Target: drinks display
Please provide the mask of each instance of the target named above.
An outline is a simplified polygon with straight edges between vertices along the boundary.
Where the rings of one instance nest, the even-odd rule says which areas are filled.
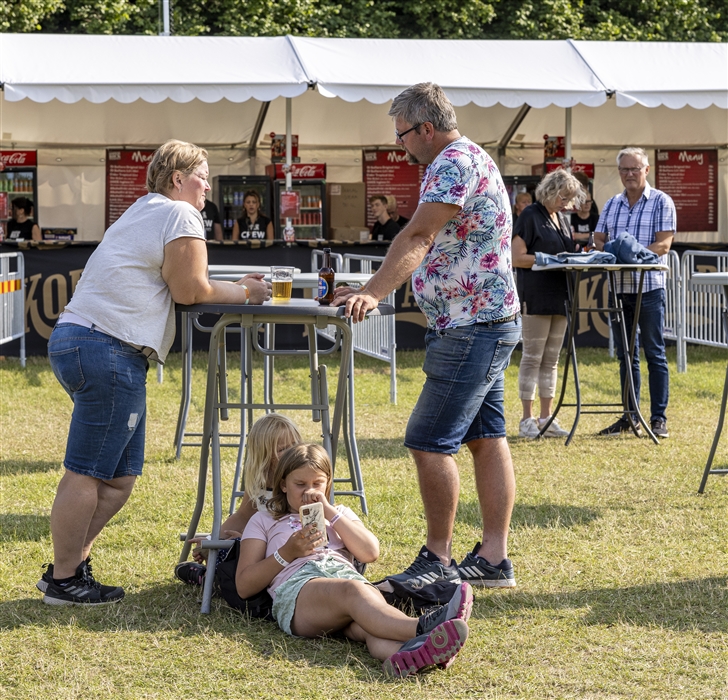
[[[285,302],[290,301],[292,293],[292,287],[294,268],[287,266],[271,266],[271,273],[272,295],[272,302]]]
[[[318,300],[320,305],[329,305],[333,302],[335,278],[334,270],[331,266],[331,248],[323,248],[323,264],[319,271],[318,282]]]

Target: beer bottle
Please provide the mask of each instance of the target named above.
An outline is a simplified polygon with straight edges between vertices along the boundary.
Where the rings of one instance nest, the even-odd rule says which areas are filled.
[[[583,248],[583,252],[589,252],[595,250],[594,232],[592,231],[589,236],[588,241]]]
[[[334,271],[331,265],[331,248],[323,248],[323,264],[319,271],[318,280],[318,299],[320,305],[330,305],[333,300],[334,290]]]

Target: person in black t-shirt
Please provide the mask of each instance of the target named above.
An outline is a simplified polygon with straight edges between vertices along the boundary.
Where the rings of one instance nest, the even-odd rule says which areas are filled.
[[[560,169],[546,175],[535,190],[536,202],[525,208],[515,222],[512,245],[512,264],[517,270],[517,284],[522,306],[522,333],[523,351],[519,372],[519,396],[522,402],[523,412],[519,433],[520,437],[536,438],[541,428],[551,416],[556,387],[558,359],[567,325],[566,317],[567,285],[563,271],[532,272],[536,251],[551,254],[575,251],[568,219],[560,212],[574,205],[580,208],[585,195],[583,188],[568,171]],[[569,434],[553,420],[543,437],[563,437]],[[533,408],[537,386],[540,400],[540,420],[533,415]]]
[[[387,210],[387,198],[383,194],[370,197],[369,201],[372,212],[376,218],[376,220],[372,228],[372,240],[377,241],[392,241],[400,230],[400,226],[390,216]]]
[[[38,241],[43,240],[39,226],[30,218],[32,213],[33,206],[33,202],[29,199],[25,197],[16,197],[11,203],[13,218],[7,222],[6,239],[11,241],[30,240]]]
[[[585,199],[580,208],[570,214],[570,223],[574,241],[582,246],[587,243],[591,234],[595,231],[599,218],[599,214],[592,211],[593,197],[585,190]]]
[[[232,237],[233,240],[260,239],[273,240],[274,234],[272,221],[260,212],[262,204],[260,195],[256,190],[251,190],[245,193],[243,202],[245,213],[243,217],[234,221]]]
[[[205,205],[201,213],[205,229],[207,240],[213,240],[223,241],[223,232],[218,207],[210,200],[206,200]]]
[[[386,195],[387,205],[387,211],[391,219],[396,222],[401,230],[410,220],[398,213],[398,203],[396,198],[392,195]]]

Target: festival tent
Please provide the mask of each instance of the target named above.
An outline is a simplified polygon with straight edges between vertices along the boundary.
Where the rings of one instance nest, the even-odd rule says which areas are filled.
[[[725,174],[728,133],[728,52],[725,44],[695,44],[553,41],[470,41],[334,39],[291,37],[149,37],[26,34],[0,36],[0,136],[3,148],[39,148],[40,208],[45,225],[70,225],[75,220],[86,238],[97,238],[103,217],[104,147],[155,146],[172,136],[207,146],[213,174],[260,172],[266,161],[264,150],[270,132],[284,132],[287,98],[293,98],[293,133],[298,134],[303,161],[327,161],[330,181],[353,181],[361,179],[361,148],[394,145],[393,126],[386,114],[388,101],[407,85],[429,79],[442,85],[455,105],[461,131],[493,153],[508,174],[527,174],[542,158],[542,136],[565,134],[565,110],[570,110],[573,154],[578,162],[594,162],[597,167],[597,198],[618,188],[613,156],[622,145],[637,144],[647,147],[720,147],[721,173]],[[721,221],[726,221],[726,189],[721,191]]]

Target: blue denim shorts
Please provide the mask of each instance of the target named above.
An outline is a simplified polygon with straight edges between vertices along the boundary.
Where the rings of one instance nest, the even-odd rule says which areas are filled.
[[[103,480],[141,475],[144,458],[147,358],[138,350],[125,343],[94,328],[62,323],[56,326],[51,334],[48,345],[50,365],[55,375],[74,403],[64,465],[70,471]]]
[[[504,394],[504,373],[509,364],[512,352],[521,337],[521,321],[517,319],[503,324],[484,323],[455,328],[438,330],[428,329],[426,336],[426,352],[423,370],[426,376],[425,384],[408,422],[404,444],[409,448],[425,452],[451,454],[457,453],[461,445],[477,439],[505,437]]]

